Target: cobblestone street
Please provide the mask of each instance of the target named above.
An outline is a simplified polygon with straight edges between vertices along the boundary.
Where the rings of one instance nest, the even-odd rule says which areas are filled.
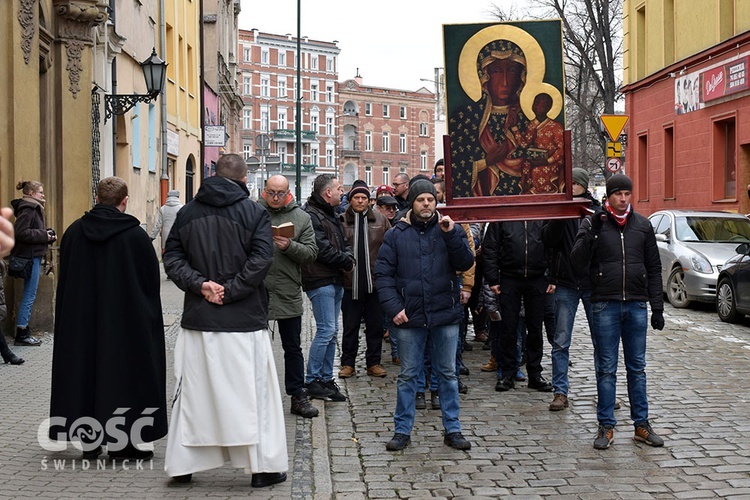
[[[79,452],[71,447],[61,452],[44,451],[36,436],[48,414],[53,336],[45,333],[42,347],[18,347],[13,350],[27,360],[23,366],[0,365],[2,392],[0,447],[0,498],[166,498],[231,497],[345,499],[432,497],[449,498],[557,497],[582,498],[750,498],[750,416],[746,383],[750,376],[750,321],[738,326],[721,323],[712,307],[678,310],[666,305],[664,331],[649,331],[648,364],[650,415],[655,430],[666,439],[664,448],[652,448],[633,441],[622,362],[618,379],[619,421],[614,445],[607,451],[593,450],[592,441],[596,430],[595,391],[591,342],[580,310],[571,347],[570,408],[560,412],[548,412],[551,394],[532,391],[523,382],[507,393],[494,392],[495,374],[479,372],[488,355],[477,342],[464,359],[472,374],[463,378],[470,392],[461,396],[463,433],[474,445],[467,453],[443,445],[440,410],[418,410],[411,445],[402,452],[386,452],[385,443],[392,435],[397,367],[390,362],[389,344],[384,344],[383,360],[389,376],[375,379],[365,375],[363,355],[358,358],[357,377],[337,381],[350,401],[342,403],[315,401],[322,414],[311,421],[288,414],[289,398],[284,396],[290,464],[287,482],[263,490],[250,488],[250,477],[230,466],[195,474],[191,485],[172,484],[163,471],[166,438],[156,443],[154,460],[138,465],[97,470],[95,462],[83,471]],[[163,280],[162,294],[168,351],[168,394],[172,394],[172,356],[183,296],[170,281]],[[309,307],[303,323],[305,354],[314,329]],[[283,378],[283,355],[279,338],[273,339],[279,376]],[[548,345],[543,363],[546,378],[551,378]]]

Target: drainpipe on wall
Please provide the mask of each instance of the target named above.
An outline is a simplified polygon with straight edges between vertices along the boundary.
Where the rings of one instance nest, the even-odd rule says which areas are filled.
[[[117,176],[117,126],[118,118],[115,114],[112,118],[112,175]],[[117,95],[117,63],[116,65],[117,56],[112,58],[111,69],[111,95]]]
[[[167,84],[165,78],[165,84],[162,89],[160,98],[161,116],[161,165],[160,188],[160,206],[164,205],[166,201],[169,184],[168,167],[167,140]],[[165,11],[165,0],[159,0],[160,18],[160,47],[161,57],[166,60],[166,34]]]

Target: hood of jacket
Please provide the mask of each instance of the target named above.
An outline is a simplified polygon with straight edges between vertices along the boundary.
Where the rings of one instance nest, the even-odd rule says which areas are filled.
[[[43,206],[38,202],[31,201],[23,198],[17,198],[10,202],[12,208],[14,212],[14,216],[17,216],[20,211],[25,208],[29,208],[33,209],[38,207],[43,210]]]
[[[249,197],[249,192],[244,183],[220,176],[214,176],[203,180],[195,199],[205,204],[216,207],[222,207],[232,205],[241,200]]]
[[[179,198],[180,197],[170,196],[166,199],[165,205],[170,207],[181,206],[182,204]]]
[[[131,215],[120,212],[116,207],[105,205],[97,204],[80,219],[81,228],[83,233],[88,240],[95,242],[103,242],[123,232],[140,225],[139,220]]]

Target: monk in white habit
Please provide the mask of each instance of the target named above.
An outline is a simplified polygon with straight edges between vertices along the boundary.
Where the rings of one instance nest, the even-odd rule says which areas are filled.
[[[264,487],[285,481],[288,464],[283,407],[267,324],[268,296],[263,282],[273,260],[273,242],[270,218],[266,210],[248,197],[246,163],[240,155],[226,154],[216,164],[216,176],[205,179],[194,199],[180,210],[166,244],[163,260],[167,274],[185,294],[183,316],[174,354],[175,392],[165,460],[165,471],[178,482],[190,482],[194,473],[222,466],[227,462],[252,474],[252,487]]]

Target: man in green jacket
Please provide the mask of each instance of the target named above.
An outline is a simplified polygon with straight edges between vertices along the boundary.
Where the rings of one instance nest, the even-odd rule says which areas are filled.
[[[303,312],[301,288],[302,281],[300,265],[315,261],[318,252],[313,226],[309,215],[298,207],[289,188],[288,180],[283,175],[274,175],[267,180],[260,202],[269,212],[274,232],[274,260],[265,280],[265,284],[270,293],[269,319],[276,320],[284,352],[285,368],[285,385],[286,393],[291,396],[291,413],[307,418],[313,418],[320,412],[310,403],[304,383],[304,360],[301,347],[301,317]],[[293,223],[294,234],[291,238],[276,234],[276,227],[286,223]]]

